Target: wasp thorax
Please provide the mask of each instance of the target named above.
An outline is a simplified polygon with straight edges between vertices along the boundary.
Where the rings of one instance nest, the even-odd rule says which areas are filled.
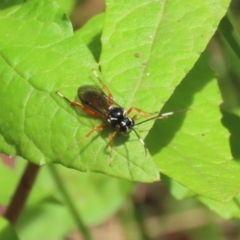
[[[126,112],[123,108],[117,107],[111,107],[109,110],[108,121],[111,125],[114,128],[118,131],[124,133],[129,133],[131,129],[132,129],[134,125],[134,121],[130,118],[126,118],[125,116]]]
[[[111,126],[115,128],[120,122],[124,119],[125,111],[123,108],[117,107],[111,107],[109,110],[108,121],[111,125]]]
[[[125,118],[120,122],[118,122],[120,123],[116,125],[116,128],[119,132],[124,133],[129,133],[131,131],[135,124],[133,119],[129,118]]]
[[[126,111],[122,108],[118,107],[110,107],[109,112],[109,118],[114,120],[116,119],[120,120],[124,118],[125,112]]]

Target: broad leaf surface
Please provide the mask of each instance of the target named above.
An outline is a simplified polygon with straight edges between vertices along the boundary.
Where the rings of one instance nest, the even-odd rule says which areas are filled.
[[[57,2],[62,9],[69,15],[70,15],[74,8],[76,4],[76,1],[74,0],[67,0],[69,1],[63,0],[57,0]]]
[[[85,44],[86,44],[93,55],[96,61],[99,62],[99,60],[102,48],[101,47],[101,37],[103,28],[104,14],[100,14],[90,19],[83,27],[76,31],[75,30],[75,35],[80,35],[83,40]],[[94,28],[94,32],[93,30]]]
[[[3,142],[1,150],[11,155],[18,154],[35,163],[40,164],[58,162],[66,166],[83,171],[91,171],[100,172],[137,181],[153,181],[158,179],[158,172],[149,154],[145,158],[144,149],[133,132],[129,139],[119,135],[115,137],[113,150],[114,162],[110,167],[108,131],[93,135],[79,145],[79,140],[96,125],[102,125],[101,121],[90,118],[80,111],[75,111],[62,99],[55,95],[56,89],[71,99],[76,99],[76,91],[79,85],[88,84],[99,84],[92,74],[92,70],[97,68],[96,63],[79,36],[74,36],[68,19],[54,2],[42,1],[31,1],[8,8],[9,1],[1,6],[0,37],[1,70],[3,78],[1,82],[0,99],[5,105],[0,109],[2,117],[0,124],[0,129]],[[229,0],[214,1],[204,0],[200,5],[198,1],[150,1],[146,2],[134,1],[122,3],[112,0],[107,2],[107,8],[102,37],[102,52],[100,60],[102,72],[101,76],[113,93],[115,101],[127,108],[133,105],[150,112],[158,111],[171,95],[175,87],[192,67],[217,27],[219,21],[226,11]],[[146,135],[152,123],[139,126],[139,131],[142,137]],[[178,99],[178,110],[185,106],[183,99]],[[189,138],[184,141],[189,142]]]
[[[221,113],[219,107],[221,99],[214,73],[209,68],[207,62],[208,57],[204,53],[195,66],[179,86],[166,104],[165,108],[172,107],[176,107],[178,99],[184,99],[186,108],[190,107],[190,110],[185,114],[170,118],[161,122],[157,122],[150,132],[147,142],[151,142],[151,138],[157,138],[159,135],[159,141],[151,144],[150,149],[161,172],[172,178],[184,186],[196,193],[219,201],[229,201],[240,189],[240,167],[238,162],[233,159],[228,141],[229,135],[228,130],[221,125]],[[183,120],[186,124],[183,125]]]
[[[3,104],[0,109],[2,118],[1,119],[0,129],[3,142],[1,151],[11,155],[19,155],[37,164],[43,164],[57,162],[69,167],[84,171],[104,172],[111,175],[138,181],[151,181],[159,179],[159,173],[149,155],[144,158],[144,149],[141,145],[141,151],[129,151],[123,143],[126,139],[125,137],[116,137],[116,149],[114,153],[114,164],[109,167],[110,155],[108,135],[109,131],[100,134],[95,134],[81,144],[77,142],[96,125],[102,125],[101,121],[96,120],[79,111],[75,110],[64,100],[54,93],[58,90],[72,100],[76,99],[76,92],[79,85],[88,84],[99,84],[92,74],[92,69],[96,69],[97,65],[89,51],[79,36],[74,36],[70,23],[67,17],[54,2],[44,1],[29,1],[6,9],[7,3],[1,6],[0,36],[1,60],[0,69],[2,78],[0,99]],[[133,142],[133,146],[139,146],[139,140]],[[131,161],[127,159],[136,159]]]
[[[163,175],[162,174],[162,179],[169,188],[171,192],[172,195],[176,198],[180,200],[191,197],[194,197],[200,201],[210,209],[215,212],[223,218],[228,219],[240,218],[240,207],[239,209],[240,203],[240,198],[239,193],[233,197],[230,201],[226,202],[221,202],[210,199],[205,197],[199,196],[194,193],[187,188],[181,185],[172,179],[168,178]]]
[[[171,95],[175,88],[192,67],[205,48],[211,37],[214,33],[220,20],[226,12],[229,2],[225,0],[214,1],[206,0],[200,2],[196,0],[192,1],[173,0],[175,1],[160,0],[140,1],[135,0],[122,3],[115,0],[108,0],[102,40],[103,49],[100,60],[101,68],[105,79],[116,92],[120,103],[126,107],[135,106],[140,106],[143,110],[151,112],[159,111],[165,102]],[[178,99],[180,109],[182,99]]]
[[[120,5],[114,1],[108,1],[105,24],[111,25],[104,30],[102,38],[103,50],[100,60],[103,74],[120,97],[121,101],[128,107],[132,105],[139,106],[143,109],[152,112],[160,109],[165,101],[171,96],[170,100],[164,107],[162,112],[191,108],[187,113],[172,117],[166,120],[157,121],[156,125],[149,134],[146,143],[158,166],[160,171],[171,177],[198,194],[221,201],[228,201],[240,190],[239,165],[233,161],[228,141],[229,132],[220,124],[221,115],[219,109],[221,98],[215,81],[214,73],[210,71],[207,65],[208,57],[203,57],[195,68],[179,86],[176,93],[172,93],[176,86],[192,66],[205,47],[219,21],[226,11],[229,1],[202,1],[200,6],[198,1],[156,1],[140,2],[134,1],[135,9],[131,9],[132,3],[125,3],[125,9],[119,12]],[[120,83],[125,87],[120,89],[114,86]],[[144,130],[148,129],[150,124],[140,126]],[[142,15],[142,21],[133,21]],[[115,20],[109,23],[107,19],[113,19],[113,15]],[[139,28],[133,28],[137,24]],[[181,128],[181,133],[177,133]]]
[[[19,240],[19,239],[13,227],[7,220],[2,217],[0,217],[0,239],[5,240],[9,239],[14,240]]]
[[[226,219],[231,219],[240,218],[240,196],[238,193],[235,197],[228,202],[222,202],[214,201],[214,200],[202,197],[198,197],[199,200],[203,203],[210,209],[213,211],[214,211],[222,217]]]

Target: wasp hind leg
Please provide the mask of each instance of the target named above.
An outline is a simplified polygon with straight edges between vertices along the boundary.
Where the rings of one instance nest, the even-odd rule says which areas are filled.
[[[108,88],[103,82],[99,76],[96,70],[93,70],[93,73],[96,78],[100,81],[103,87],[103,90],[107,93],[108,97],[108,105],[111,106],[113,105],[113,96],[109,89]]]
[[[59,92],[56,92],[56,94],[64,99],[72,105],[70,106],[73,106],[80,107],[83,111],[92,116],[98,118],[103,118],[103,116],[95,112],[89,108],[85,106],[80,103],[71,101],[66,97]]]
[[[111,149],[110,150],[110,160],[109,165],[111,166],[113,162],[113,146],[114,148],[113,139],[114,137],[117,133],[117,131],[113,131],[115,132],[111,132],[108,137],[109,137],[109,144]]]

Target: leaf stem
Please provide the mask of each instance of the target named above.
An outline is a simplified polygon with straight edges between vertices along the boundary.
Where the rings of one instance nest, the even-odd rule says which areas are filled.
[[[40,169],[40,166],[38,166],[32,163],[28,162],[28,163],[23,174],[15,192],[11,201],[4,215],[4,216],[11,224],[15,224],[17,221],[21,212],[22,211],[27,200],[29,194],[32,188],[35,181],[37,175]]]
[[[90,240],[92,239],[91,234],[89,229],[85,224],[78,213],[78,211],[73,202],[65,186],[64,185],[62,180],[59,174],[53,164],[49,164],[48,166],[51,173],[60,193],[61,193],[69,209],[71,214],[77,225],[79,230],[82,234],[85,240]]]
[[[132,202],[133,204],[133,212],[136,223],[138,227],[139,233],[140,235],[141,233],[141,239],[144,240],[149,240],[151,239],[148,232],[146,224],[146,217],[145,215],[142,206],[143,208],[142,200],[139,198],[141,197],[133,196]]]

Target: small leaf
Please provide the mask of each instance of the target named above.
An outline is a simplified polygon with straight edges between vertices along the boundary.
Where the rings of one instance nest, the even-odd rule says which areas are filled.
[[[68,167],[84,171],[90,171],[99,172],[136,181],[142,181],[151,182],[159,179],[159,172],[149,153],[145,158],[145,152],[137,136],[132,133],[128,138],[119,135],[114,138],[114,146],[113,151],[114,163],[109,167],[110,151],[108,135],[110,131],[95,133],[82,143],[78,144],[79,140],[89,132],[94,126],[104,124],[71,107],[68,103],[58,97],[54,92],[59,91],[71,100],[75,100],[77,88],[81,85],[88,84],[100,84],[92,75],[92,69],[97,69],[97,64],[79,35],[73,35],[71,24],[67,17],[58,6],[55,1],[34,1],[12,1],[11,9],[1,4],[0,19],[0,70],[1,74],[0,91],[0,100],[3,104],[0,109],[0,131],[1,151],[11,155],[17,154],[34,163],[39,164],[58,162]],[[218,22],[225,12],[229,1],[223,0],[210,2],[206,0],[200,4],[196,1],[150,1],[146,2],[132,1],[126,3],[110,0],[107,3],[107,8],[102,38],[102,53],[100,59],[102,72],[101,76],[113,94],[114,100],[126,108],[133,106],[139,107],[148,112],[157,112],[171,95],[175,87],[193,65],[216,29]],[[144,137],[153,123],[149,123],[139,126],[139,134]],[[185,104],[178,100],[180,109]]]
[[[8,221],[2,217],[0,217],[0,239],[2,240],[6,240],[10,239],[13,240],[17,240],[19,239],[14,229]]]
[[[229,219],[240,218],[240,210],[239,205],[240,197],[238,193],[231,201],[227,202],[218,202],[211,199],[206,198],[202,197],[198,197],[198,199],[206,205],[210,209],[213,211],[214,211],[222,217],[226,219]]]
[[[83,171],[94,171],[137,181],[153,181],[159,179],[159,172],[150,157],[144,158],[144,149],[136,138],[131,144],[133,149],[140,144],[141,151],[129,151],[124,143],[127,139],[118,135],[115,139],[114,157],[114,164],[109,167],[110,157],[110,150],[108,137],[109,131],[102,134],[95,133],[81,144],[77,144],[79,140],[96,125],[101,125],[101,122],[89,117],[81,111],[76,111],[66,102],[54,93],[59,91],[74,101],[79,86],[85,84],[99,84],[92,74],[92,69],[96,69],[97,65],[89,51],[79,36],[73,34],[70,22],[54,2],[44,1],[30,1],[3,11],[0,24],[0,35],[3,36],[0,41],[1,50],[0,69],[2,75],[0,100],[4,103],[1,107],[0,131],[4,142],[1,150],[9,155],[19,155],[36,164],[42,164],[58,162],[66,166]]]
[[[204,54],[180,85],[177,88],[174,93],[165,106],[167,108],[172,108],[176,107],[178,103],[178,99],[184,99],[186,107],[189,111],[184,114],[179,115],[160,122],[156,122],[146,141],[149,145],[150,152],[154,155],[154,158],[161,172],[172,178],[192,191],[203,196],[219,201],[229,201],[240,189],[240,165],[233,159],[228,141],[229,133],[221,124],[221,114],[219,108],[221,100],[214,74],[208,67],[207,55]],[[153,139],[158,138],[158,142]]]

